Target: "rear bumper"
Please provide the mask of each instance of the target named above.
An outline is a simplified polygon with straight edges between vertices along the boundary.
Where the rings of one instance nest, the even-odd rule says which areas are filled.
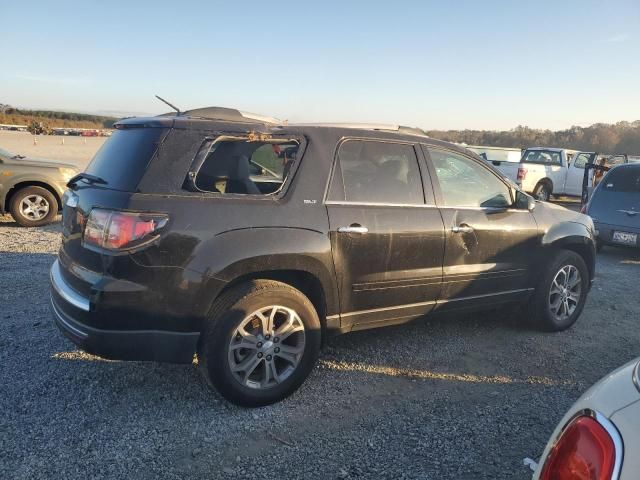
[[[595,227],[598,233],[597,238],[602,244],[640,248],[640,228],[627,226],[596,223],[594,222]],[[618,243],[613,241],[613,232],[616,231],[630,233],[635,233],[639,236],[635,246],[634,245]]]
[[[89,300],[71,288],[60,273],[60,265],[56,259],[51,269],[51,305],[55,323],[65,336],[84,351],[109,359],[120,360],[157,361],[177,363],[191,363],[197,347],[199,332],[179,332],[159,330],[111,330],[94,328],[78,319],[83,316],[91,315],[91,305]]]

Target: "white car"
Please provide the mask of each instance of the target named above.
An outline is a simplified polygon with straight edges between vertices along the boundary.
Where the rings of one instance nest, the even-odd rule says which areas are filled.
[[[640,357],[613,372],[591,387],[570,409],[556,428],[544,451],[533,477],[537,480],[549,480],[553,479],[566,480],[576,479],[613,480],[627,480],[640,478],[640,381],[639,377]]]

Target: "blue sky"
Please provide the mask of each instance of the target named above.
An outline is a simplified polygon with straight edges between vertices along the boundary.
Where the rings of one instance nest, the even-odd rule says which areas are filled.
[[[168,109],[152,97],[157,93],[184,109],[213,105],[232,107],[294,121],[349,121],[399,123],[431,129],[507,129],[520,125],[556,129],[601,122],[640,119],[640,0],[578,1],[368,1],[276,2],[152,1],[0,1],[1,46],[0,61],[0,102],[17,106],[90,112],[121,112],[162,113]]]

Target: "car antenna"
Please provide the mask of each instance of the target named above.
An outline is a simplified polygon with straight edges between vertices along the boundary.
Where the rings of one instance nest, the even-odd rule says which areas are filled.
[[[158,95],[155,95],[155,97],[176,111],[179,116],[181,113],[181,111],[175,106],[168,101],[164,99]]]

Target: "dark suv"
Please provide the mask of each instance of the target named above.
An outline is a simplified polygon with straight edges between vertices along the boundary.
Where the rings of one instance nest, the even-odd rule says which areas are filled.
[[[96,155],[86,172],[72,179],[63,200],[63,244],[51,271],[53,309],[58,327],[83,350],[107,358],[191,363],[195,354],[206,378],[227,400],[252,407],[276,402],[295,391],[311,371],[325,335],[401,323],[435,312],[470,311],[509,304],[524,305],[529,316],[545,330],[563,330],[574,323],[582,310],[594,276],[594,229],[590,218],[554,205],[535,202],[468,150],[426,137],[422,131],[403,127],[367,125],[288,125],[227,109],[211,108],[149,118],[132,118],[116,123],[117,130]]]

